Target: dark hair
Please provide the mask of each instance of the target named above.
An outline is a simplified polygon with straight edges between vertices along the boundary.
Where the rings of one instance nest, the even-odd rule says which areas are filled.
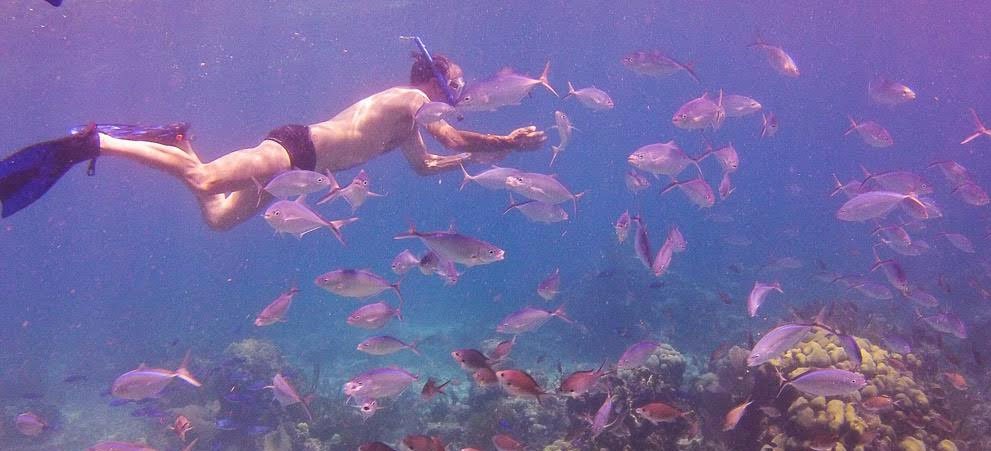
[[[413,53],[412,56],[414,59],[410,74],[410,83],[414,85],[421,84],[434,78],[434,73],[427,60],[421,53]],[[450,68],[451,63],[449,59],[442,55],[432,55],[435,67],[439,70],[441,74],[447,75]]]

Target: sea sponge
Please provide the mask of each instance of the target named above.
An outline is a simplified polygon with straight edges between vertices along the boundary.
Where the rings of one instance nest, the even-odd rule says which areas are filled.
[[[958,449],[954,442],[949,440],[943,440],[937,444],[937,451],[958,451]]]
[[[838,433],[841,427],[845,424],[844,403],[836,398],[828,402],[826,406],[826,411],[828,420],[827,427],[834,433]]]
[[[242,361],[245,368],[255,375],[269,377],[279,371],[286,366],[280,350],[270,341],[250,338],[235,342],[229,345],[224,352],[225,356]]]
[[[926,447],[925,443],[918,439],[911,436],[909,436],[902,439],[899,443],[899,449],[902,451],[926,451]]]
[[[559,439],[548,445],[543,448],[543,451],[580,451],[580,448],[577,447],[570,442],[562,439]]]

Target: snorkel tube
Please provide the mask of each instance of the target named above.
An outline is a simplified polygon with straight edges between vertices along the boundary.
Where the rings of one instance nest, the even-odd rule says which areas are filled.
[[[457,97],[450,86],[450,82],[445,74],[444,74],[435,66],[434,61],[421,39],[417,36],[400,36],[400,39],[407,40],[412,40],[416,45],[423,56],[429,64],[436,79],[447,97],[447,103],[452,106],[456,106],[458,100]]]

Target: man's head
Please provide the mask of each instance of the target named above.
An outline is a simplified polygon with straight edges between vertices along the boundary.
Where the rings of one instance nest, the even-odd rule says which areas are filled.
[[[429,62],[424,56],[418,53],[413,53],[414,62],[411,68],[410,77],[411,85],[424,91],[432,101],[447,101],[446,94],[436,79]],[[434,66],[439,72],[447,77],[448,85],[456,97],[464,85],[462,68],[442,55],[432,55]]]

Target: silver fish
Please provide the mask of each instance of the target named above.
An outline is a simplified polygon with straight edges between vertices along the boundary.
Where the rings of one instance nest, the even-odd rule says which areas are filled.
[[[773,137],[777,133],[779,129],[779,124],[778,120],[776,116],[772,111],[766,114],[762,113],[762,123],[760,135],[761,138],[769,137]]]
[[[749,45],[748,47],[761,51],[765,56],[769,65],[779,73],[789,77],[798,77],[800,73],[792,57],[780,47],[771,45],[764,41],[762,38],[758,37],[757,41]]]
[[[725,120],[726,114],[723,104],[723,94],[721,90],[717,100],[714,101],[710,98],[707,92],[700,97],[689,101],[684,104],[677,110],[672,118],[672,122],[676,127],[684,129],[700,129],[711,128],[714,130],[718,130]]]
[[[390,283],[383,278],[370,271],[362,269],[352,269],[345,268],[330,271],[319,276],[315,280],[316,285],[338,296],[357,298],[365,298],[373,296],[390,289],[394,291],[402,303],[402,297],[398,283]]]
[[[553,311],[549,311],[530,307],[526,307],[507,316],[500,322],[496,329],[497,332],[507,334],[519,334],[535,330],[544,324],[554,316],[570,324],[575,323],[567,316],[563,304]]]
[[[660,343],[649,340],[645,340],[633,344],[626,349],[618,360],[617,365],[617,369],[631,369],[643,366],[656,349],[660,346]]]
[[[777,358],[793,347],[812,330],[812,325],[789,323],[776,327],[765,334],[754,346],[747,359],[747,364],[752,367],[760,365],[773,359]]]
[[[700,208],[708,208],[713,206],[715,202],[715,196],[710,185],[705,181],[702,177],[686,181],[674,181],[661,191],[662,195],[676,188],[680,189],[690,201]]]
[[[922,315],[917,309],[916,311],[917,316],[924,322],[936,331],[946,334],[950,334],[961,339],[966,339],[968,336],[966,326],[959,317],[952,313],[948,312],[927,316]]]
[[[553,205],[571,200],[575,212],[577,209],[577,201],[583,193],[573,194],[561,183],[554,176],[537,173],[521,173],[506,178],[506,185],[513,191],[530,199]]]
[[[873,147],[880,148],[889,147],[895,143],[889,131],[876,122],[872,121],[867,121],[858,123],[852,117],[848,117],[851,125],[843,135],[848,135],[856,131],[865,143]]]
[[[916,99],[916,93],[910,88],[904,84],[887,79],[883,77],[879,77],[869,82],[868,87],[869,98],[875,103],[882,105],[886,105],[893,106],[908,102]]]
[[[640,51],[634,52],[623,57],[621,62],[628,69],[641,75],[656,77],[665,77],[680,71],[684,71],[690,75],[698,84],[700,81],[691,64],[683,64],[657,50],[651,51]]]
[[[771,283],[764,283],[756,281],[748,297],[747,305],[749,316],[755,318],[757,311],[764,301],[765,297],[772,291],[778,291],[779,293],[783,293],[780,283],[776,281]]]
[[[504,210],[503,215],[514,209],[518,210],[531,221],[542,223],[554,223],[568,220],[569,217],[566,211],[558,205],[549,204],[533,200],[529,200],[521,202],[516,202],[510,194],[510,205]]]
[[[564,151],[570,142],[574,131],[577,130],[572,124],[569,117],[563,112],[559,111],[554,112],[556,126],[553,127],[557,129],[559,136],[559,142],[557,146],[551,146],[552,158],[549,165],[552,167],[559,153]]]
[[[327,220],[312,210],[306,205],[304,196],[300,196],[296,201],[283,200],[277,201],[267,208],[263,216],[268,223],[280,234],[287,233],[301,239],[305,234],[323,227],[328,228],[341,243],[345,244],[341,231],[344,226],[358,220],[357,217],[338,220]]]
[[[405,249],[392,260],[391,267],[392,271],[398,275],[405,275],[411,268],[419,266],[421,259],[414,254],[409,249]]]
[[[367,401],[395,396],[405,391],[414,381],[418,380],[418,376],[400,368],[390,367],[369,370],[354,377],[343,385],[344,395],[362,401]]]
[[[598,111],[611,109],[615,106],[613,101],[609,95],[603,90],[593,87],[589,87],[576,90],[569,80],[568,85],[568,93],[564,98],[573,97],[577,99],[581,104],[590,109]]]
[[[267,192],[277,198],[286,199],[303,195],[331,187],[331,179],[328,175],[306,170],[290,170],[281,173],[272,178],[267,184],[263,185],[256,179],[252,178],[258,189],[259,193],[263,191]]]
[[[606,428],[612,424],[609,420],[612,414],[613,406],[618,397],[614,395],[607,395],[607,397],[596,412],[592,420],[591,427],[592,437],[593,439],[605,431]]]
[[[349,325],[360,328],[371,330],[378,329],[385,326],[394,317],[402,321],[401,306],[394,309],[383,301],[362,306],[351,313],[348,317],[346,321]]]
[[[417,349],[415,343],[406,343],[394,337],[388,336],[373,336],[364,340],[357,345],[357,350],[363,352],[373,355],[388,355],[404,349],[407,349],[417,355],[421,355]]]
[[[552,273],[539,283],[537,289],[538,295],[547,301],[551,301],[560,291],[560,273],[559,269],[555,269],[553,273]]]
[[[630,192],[635,194],[649,188],[651,184],[647,177],[643,176],[635,170],[631,169],[626,174],[624,179],[627,188]]]
[[[817,396],[838,396],[850,394],[859,390],[867,384],[865,376],[859,373],[839,369],[827,368],[825,369],[814,369],[806,372],[788,381],[783,385],[790,385],[802,392]]]
[[[504,68],[496,74],[488,79],[468,85],[465,91],[457,102],[456,107],[459,111],[494,111],[502,107],[512,105],[519,105],[523,99],[537,86],[543,86],[556,96],[559,96],[548,81],[549,61],[545,66],[544,70],[540,77],[536,79],[517,74],[511,68]]]
[[[647,269],[652,270],[653,257],[647,231],[645,222],[638,216],[633,218],[633,220],[637,226],[634,237],[634,247],[636,256],[637,256]]]
[[[417,111],[414,116],[415,121],[422,126],[425,126],[439,121],[446,120],[457,117],[458,113],[457,109],[445,102],[429,102],[422,105]]]
[[[628,235],[630,222],[631,221],[630,216],[628,211],[624,211],[619,217],[616,221],[614,225],[614,229],[619,243],[623,243],[626,239]]]
[[[927,219],[928,215],[926,207],[915,195],[884,191],[871,191],[855,196],[842,205],[836,214],[837,218],[844,221],[864,221],[884,217],[899,205],[903,205],[906,210],[914,217],[922,216]]]
[[[476,175],[472,175],[467,172],[462,164],[461,169],[464,177],[459,189],[462,190],[469,182],[473,181],[486,188],[492,190],[508,189],[506,182],[507,178],[521,174],[522,171],[512,168],[504,168],[492,165],[492,168]]]
[[[627,160],[630,165],[636,168],[655,175],[666,175],[670,177],[676,177],[689,166],[696,166],[700,178],[702,173],[697,161],[686,154],[672,139],[665,143],[656,143],[642,146],[629,155]]]
[[[382,197],[383,195],[370,191],[370,183],[367,174],[364,170],[360,170],[356,176],[348,186],[341,188],[335,179],[332,178],[332,187],[329,193],[327,194],[317,202],[318,205],[332,201],[338,198],[344,198],[347,203],[351,206],[353,212],[363,204],[368,197]]]
[[[409,231],[395,236],[394,239],[418,238],[442,260],[469,266],[483,265],[500,261],[505,258],[505,251],[487,242],[451,231],[418,232],[412,225]]]
[[[741,95],[730,94],[723,97],[723,105],[727,117],[744,117],[748,115],[756,113],[762,109],[762,105],[757,101],[749,97]]]

